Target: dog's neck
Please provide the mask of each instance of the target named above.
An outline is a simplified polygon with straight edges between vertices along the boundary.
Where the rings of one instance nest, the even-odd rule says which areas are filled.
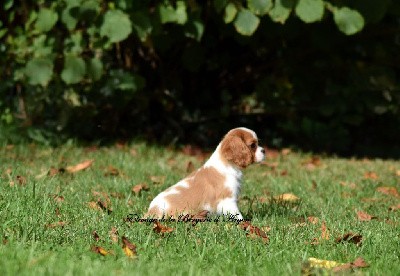
[[[222,157],[220,152],[221,144],[219,144],[216,149],[204,165],[204,167],[212,167],[216,169],[221,173],[225,175],[229,175],[235,178],[236,178],[239,182],[242,176],[242,171],[236,166],[227,161]]]

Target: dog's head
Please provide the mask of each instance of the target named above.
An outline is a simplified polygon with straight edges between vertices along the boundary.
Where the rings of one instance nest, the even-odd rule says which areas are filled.
[[[243,128],[236,128],[229,131],[225,136],[221,142],[221,154],[224,159],[240,168],[245,168],[251,164],[255,162],[260,162],[264,160],[265,156],[265,150],[258,145],[258,140],[257,136],[255,132],[249,129],[241,127]]]

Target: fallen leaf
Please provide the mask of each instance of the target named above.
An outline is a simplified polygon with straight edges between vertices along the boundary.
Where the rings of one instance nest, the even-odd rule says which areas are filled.
[[[279,158],[281,153],[280,152],[279,150],[271,148],[265,148],[265,158],[268,159],[275,159]]]
[[[314,224],[318,223],[319,219],[317,217],[309,216],[311,217],[307,217],[308,222],[312,223],[310,224]]]
[[[119,238],[118,233],[118,231],[116,227],[112,227],[112,228],[109,233],[110,234],[110,238],[112,242],[117,243]]]
[[[166,177],[164,176],[150,176],[150,180],[154,183],[152,184],[163,184],[165,181]]]
[[[351,183],[342,181],[340,183],[341,186],[350,188],[351,189],[356,189],[357,187],[358,186],[354,183],[350,182]]]
[[[96,198],[97,198],[97,205],[104,211],[105,211],[109,214],[113,213],[112,212],[111,201],[107,193],[104,192],[92,191],[93,196]]]
[[[133,147],[130,151],[130,154],[135,157],[139,154],[138,153],[136,149],[134,148]]]
[[[88,202],[88,207],[92,209],[99,210],[101,210],[100,206],[96,203],[98,202],[93,201],[89,201],[91,202]]]
[[[284,148],[281,150],[281,154],[284,156],[288,155],[292,152],[290,148]]]
[[[309,266],[315,268],[322,268],[331,269],[338,266],[343,265],[343,263],[335,262],[337,261],[324,260],[311,257],[308,259]]]
[[[386,195],[388,195],[396,197],[400,197],[400,195],[396,188],[394,187],[379,187],[375,190]]]
[[[61,173],[64,173],[65,171],[65,169],[61,168],[58,169],[54,167],[50,167],[50,168],[47,174],[48,176],[52,177]]]
[[[390,207],[389,206],[389,211],[396,211],[400,209],[400,204],[396,204],[398,205],[394,205]]]
[[[186,173],[190,173],[194,171],[195,169],[195,168],[192,161],[189,161],[186,166]]]
[[[335,240],[337,243],[346,242],[344,241],[353,243],[357,245],[361,245],[362,239],[362,235],[358,234],[355,234],[351,232],[350,232],[348,233],[347,233],[341,237],[340,237]]]
[[[293,194],[291,193],[286,193],[276,196],[274,196],[274,199],[279,202],[294,202],[299,200],[301,198],[299,198]]]
[[[142,184],[138,184],[131,188],[132,192],[136,194],[137,195],[138,195],[142,192],[140,191],[148,191],[149,189],[149,187],[144,183],[140,183]]]
[[[370,172],[367,172],[364,174],[364,178],[367,179],[377,180],[379,178],[377,174],[375,172],[369,171]]]
[[[155,220],[153,230],[154,232],[163,234],[164,233],[169,233],[173,231],[173,228],[168,227],[161,224],[160,222],[156,221]]]
[[[284,176],[288,175],[288,171],[286,170],[282,170],[280,173],[281,176]]]
[[[327,229],[326,224],[324,220],[321,225],[321,239],[324,240],[329,240],[330,236],[328,228]]]
[[[16,178],[17,180],[19,185],[22,186],[26,186],[27,181],[25,177],[23,176],[17,175]]]
[[[369,221],[374,218],[377,218],[373,216],[372,216],[369,214],[365,212],[361,211],[357,211],[357,214],[358,220],[363,221]]]
[[[67,171],[71,173],[75,173],[79,171],[84,170],[90,167],[94,161],[95,160],[87,160],[73,166],[68,166],[66,169]]]
[[[122,247],[124,252],[128,257],[132,258],[136,257],[137,253],[136,249],[136,245],[132,244],[124,235],[122,238],[123,245]]]
[[[92,234],[93,239],[97,242],[101,239],[100,238],[96,231],[93,231]]]
[[[65,199],[63,196],[57,195],[52,195],[53,199],[56,203],[62,203]]]
[[[306,169],[311,170],[315,169],[317,167],[321,166],[322,164],[320,157],[316,156],[312,156],[311,159],[306,160],[301,163]]]
[[[51,223],[46,225],[46,228],[50,228],[63,227],[66,225],[66,222],[62,221],[57,221],[59,222]]]
[[[91,251],[93,251],[95,253],[99,254],[103,256],[105,256],[109,254],[109,252],[103,248],[99,246],[92,246]]]
[[[253,225],[249,222],[248,221],[244,221],[239,224],[242,229],[246,231],[246,236],[250,237],[251,238],[258,238],[256,237],[262,238],[263,242],[267,243],[269,242],[269,238],[265,232],[259,228]]]
[[[399,177],[400,177],[400,170],[396,170],[395,175]]]
[[[341,272],[352,269],[359,268],[364,268],[369,266],[365,261],[363,258],[358,257],[357,259],[350,263],[343,264],[332,269],[333,272]]]
[[[120,171],[116,168],[110,165],[110,166],[107,167],[105,172],[104,175],[105,176],[116,176],[120,175]]]

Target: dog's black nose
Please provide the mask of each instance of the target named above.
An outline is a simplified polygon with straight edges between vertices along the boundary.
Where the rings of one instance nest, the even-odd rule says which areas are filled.
[[[265,149],[263,148],[262,147],[261,151],[264,155],[265,153]]]

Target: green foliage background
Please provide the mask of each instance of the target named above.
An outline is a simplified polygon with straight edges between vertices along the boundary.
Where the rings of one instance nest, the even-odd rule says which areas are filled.
[[[283,144],[295,143],[309,149],[349,153],[400,155],[399,103],[400,2],[393,0],[330,0],[266,0],[166,1],[92,0],[23,1],[5,0],[0,5],[0,139],[14,142],[25,137],[47,144],[60,143],[71,137],[87,139],[102,139],[129,138],[138,135],[161,142],[182,141],[193,141],[204,144],[218,137],[230,127],[240,124],[255,128],[269,145],[279,146]]]

